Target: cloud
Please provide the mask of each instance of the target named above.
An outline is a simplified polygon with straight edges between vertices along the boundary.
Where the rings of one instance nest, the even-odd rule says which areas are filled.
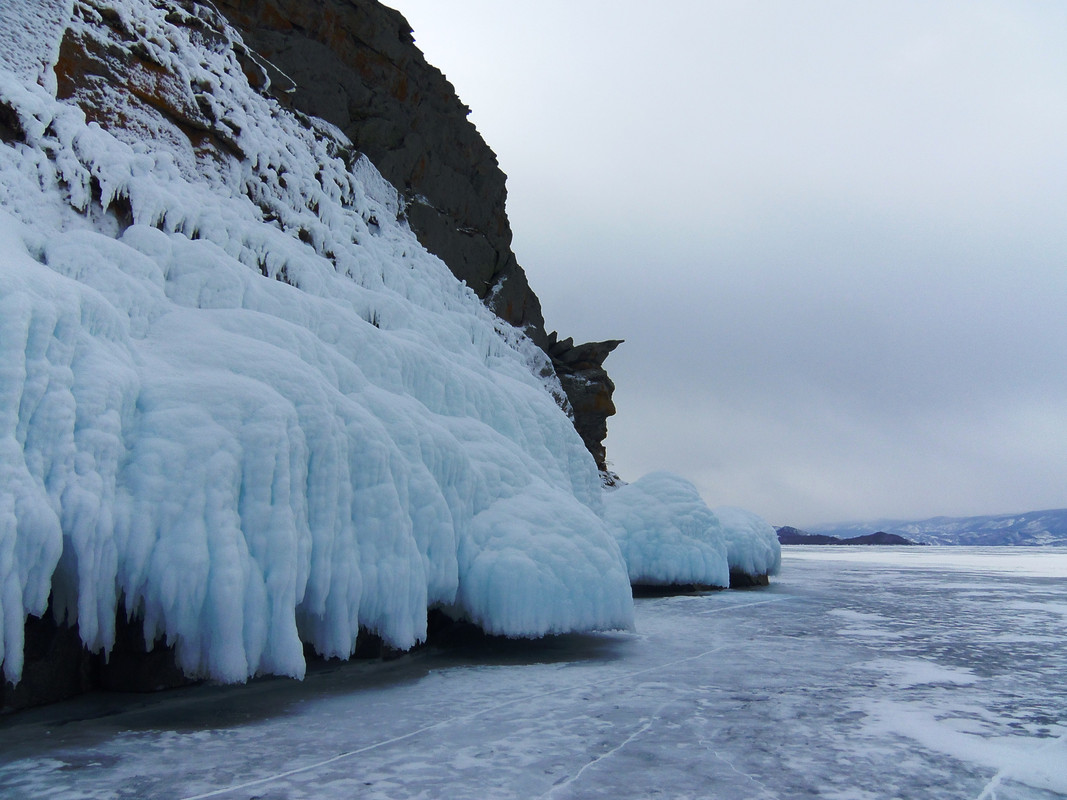
[[[671,468],[693,479],[711,502],[743,504],[781,524],[804,524],[850,517],[985,513],[1067,505],[1062,479],[1067,470],[1067,442],[1067,332],[1063,317],[1067,284],[1067,52],[1061,47],[1067,8],[1058,3],[942,2],[902,7],[894,3],[668,2],[655,7],[629,2],[511,4],[398,0],[429,59],[452,79],[507,173],[516,251],[543,303],[549,326],[580,339],[627,338],[607,364],[619,388],[607,446],[620,472],[633,478],[652,468]]]

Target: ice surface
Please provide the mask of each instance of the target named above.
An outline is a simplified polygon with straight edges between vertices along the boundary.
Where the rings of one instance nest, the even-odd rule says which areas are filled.
[[[1057,551],[1046,548],[987,547],[915,548],[891,548],[862,546],[819,548],[790,546],[793,561],[811,559],[895,567],[921,566],[927,568],[936,568],[948,572],[984,575],[993,570],[1008,575],[1023,575],[1029,577],[1062,577],[1062,561],[1054,556]],[[997,553],[996,559],[990,558],[990,553]]]
[[[1067,551],[1043,550],[1046,577],[1008,570],[1003,549],[961,552],[967,570],[948,568],[932,548],[876,549],[878,560],[842,559],[836,548],[786,548],[782,575],[767,590],[637,600],[637,633],[572,635],[529,642],[495,640],[447,650],[425,651],[385,665],[350,664],[311,670],[304,683],[271,679],[242,687],[204,687],[145,698],[105,695],[0,719],[0,796],[16,800],[44,798],[316,798],[593,798],[654,797],[730,800],[818,797],[840,800],[1050,800],[1067,797],[1067,702],[1062,607],[1067,591]],[[886,635],[856,638],[850,630],[859,624]]]

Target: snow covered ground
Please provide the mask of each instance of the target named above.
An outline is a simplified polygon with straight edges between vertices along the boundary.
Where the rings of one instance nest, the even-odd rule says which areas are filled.
[[[303,683],[276,678],[241,687],[208,687],[147,697],[99,696],[0,720],[0,796],[7,798],[511,798],[572,797],[767,798],[1037,800],[1067,796],[1067,651],[1062,643],[1067,614],[1067,550],[785,548],[782,574],[769,589],[637,600],[637,633],[571,635],[536,641],[498,640],[421,653],[387,664],[350,664],[312,669]]]

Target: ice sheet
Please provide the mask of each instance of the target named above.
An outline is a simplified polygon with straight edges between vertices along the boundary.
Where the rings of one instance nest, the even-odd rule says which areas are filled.
[[[312,671],[304,683],[274,679],[241,687],[208,687],[142,698],[97,697],[0,720],[0,795],[12,798],[321,798],[606,798],[655,796],[741,800],[814,796],[854,800],[960,800],[1048,800],[1067,796],[1067,689],[1059,678],[1067,667],[1067,651],[1042,639],[1005,647],[1000,637],[1020,630],[1062,641],[1062,619],[1039,608],[1064,601],[1067,562],[1054,579],[991,568],[957,587],[960,573],[932,562],[901,579],[893,568],[812,555],[794,559],[787,547],[781,577],[766,590],[638,600],[636,633],[557,637],[533,642],[498,640],[427,652],[384,665],[353,664]],[[847,627],[857,623],[892,635],[875,639],[848,635]],[[920,565],[922,556],[887,554],[885,560]],[[1035,605],[1030,611],[1006,605],[1022,593]]]

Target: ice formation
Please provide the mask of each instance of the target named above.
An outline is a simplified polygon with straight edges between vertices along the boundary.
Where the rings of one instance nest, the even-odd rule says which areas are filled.
[[[751,576],[768,575],[778,575],[781,565],[781,550],[775,529],[760,516],[740,508],[724,506],[715,508],[713,512],[722,525],[724,541],[730,570]]]
[[[9,681],[21,675],[24,617],[44,613],[50,600],[59,619],[76,620],[86,646],[107,652],[114,642],[116,611],[142,619],[147,642],[165,635],[185,672],[237,682],[257,673],[304,674],[303,641],[328,656],[349,656],[362,627],[403,648],[425,637],[427,607],[446,605],[493,632],[521,636],[633,626],[628,573],[611,526],[622,525],[642,548],[639,525],[656,523],[694,542],[690,521],[710,518],[691,495],[660,476],[615,494],[606,510],[596,466],[552,396],[560,390],[545,356],[519,332],[502,323],[417,242],[404,222],[397,194],[335,128],[296,116],[250,88],[232,47],[238,37],[204,5],[118,0],[108,4],[158,64],[198,89],[243,156],[198,153],[143,109],[126,108],[127,127],[108,131],[57,97],[47,77],[57,41],[38,41],[27,61],[0,51],[0,107],[16,134],[0,144],[0,658]],[[175,19],[192,13],[223,31],[230,46],[201,47]],[[86,25],[65,2],[48,3],[62,24],[43,27],[37,39]],[[726,574],[722,543],[695,546],[717,582]],[[34,16],[35,3],[7,1],[2,17]],[[653,488],[671,492],[649,511]]]
[[[617,537],[633,583],[652,585],[689,584],[729,587],[731,570],[753,576],[777,574],[780,564],[780,550],[774,528],[751,512],[729,508],[710,510],[695,487],[685,479],[667,472],[656,472],[606,494],[604,516]]]

